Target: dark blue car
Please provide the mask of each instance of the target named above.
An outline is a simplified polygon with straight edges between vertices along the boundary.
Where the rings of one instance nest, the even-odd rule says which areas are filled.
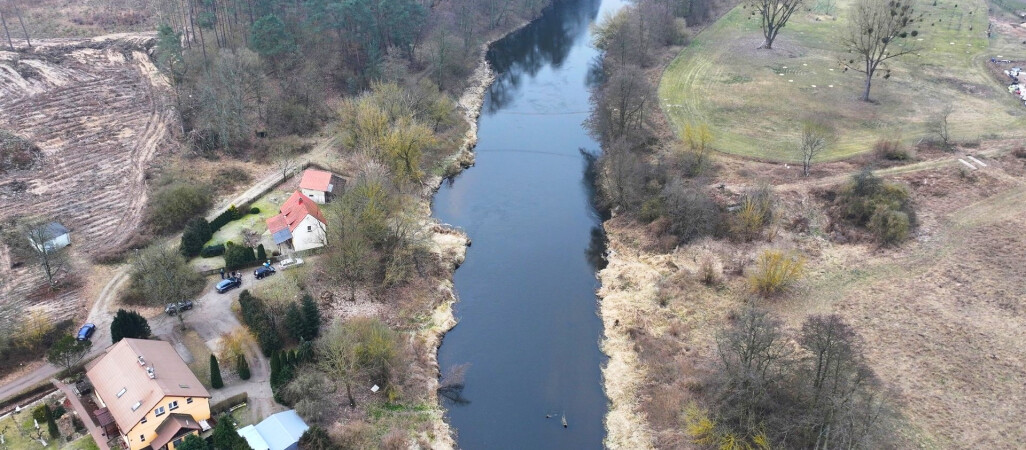
[[[95,331],[96,327],[93,323],[88,323],[83,325],[78,332],[77,336],[77,340],[82,341],[88,340]]]
[[[237,277],[233,277],[220,281],[216,286],[216,291],[219,293],[224,293],[234,288],[241,286],[241,278]]]

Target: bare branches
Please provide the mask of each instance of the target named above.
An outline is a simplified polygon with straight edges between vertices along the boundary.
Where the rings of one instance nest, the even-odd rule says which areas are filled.
[[[808,122],[804,124],[800,140],[798,152],[803,165],[803,176],[809,176],[812,162],[819,154],[826,149],[829,143],[830,135],[830,130],[824,126],[813,122]]]
[[[888,60],[917,52],[921,48],[913,43],[890,45],[897,40],[917,36],[919,31],[912,29],[921,16],[915,13],[916,0],[859,0],[851,7],[847,32],[842,39],[842,44],[856,57],[847,59],[841,62],[847,68],[866,74],[865,89],[862,97],[862,101],[870,101],[869,96],[872,78],[880,67]],[[888,71],[884,78],[890,77]]]
[[[794,12],[804,3],[803,0],[747,0],[746,6],[751,8],[751,16],[759,15],[761,28],[764,35],[764,43],[758,48],[763,49],[771,49],[773,43],[779,32],[786,24]]]

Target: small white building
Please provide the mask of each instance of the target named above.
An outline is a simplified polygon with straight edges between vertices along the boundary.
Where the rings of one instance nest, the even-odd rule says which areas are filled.
[[[256,425],[250,425],[239,429],[238,434],[245,439],[253,450],[296,450],[300,439],[309,427],[298,415],[294,410],[288,410],[271,415]]]
[[[304,171],[303,175],[300,182],[300,192],[319,204],[323,204],[330,202],[335,186],[335,181],[332,173],[318,170],[309,169]]]
[[[38,251],[47,253],[61,249],[71,244],[70,237],[70,231],[64,226],[57,222],[49,222],[37,230],[33,230],[32,234],[28,238],[33,247]],[[40,237],[43,242],[41,243],[36,242],[36,237]]]
[[[267,219],[268,231],[280,251],[291,249],[297,251],[307,250],[324,246],[326,242],[326,221],[316,202],[297,190],[289,198],[280,208],[280,214]]]

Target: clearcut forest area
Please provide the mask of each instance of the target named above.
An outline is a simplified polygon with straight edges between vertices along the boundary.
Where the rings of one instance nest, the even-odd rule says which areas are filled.
[[[993,78],[985,64],[993,57],[1007,58],[1022,52],[1022,44],[995,32],[988,40],[988,6],[984,1],[944,0],[917,2],[923,20],[916,26],[917,36],[907,36],[902,44],[922,47],[918,54],[890,60],[873,83],[872,105],[859,101],[864,81],[862,74],[844,68],[843,60],[857,60],[859,56],[847,53],[841,42],[852,0],[811,0],[784,26],[771,50],[756,49],[763,42],[758,17],[750,17],[750,8],[737,7],[700,34],[667,68],[658,90],[660,104],[676,131],[688,123],[707,122],[716,134],[715,149],[727,153],[773,161],[795,161],[799,159],[787,145],[799,136],[802,121],[818,120],[837,130],[836,142],[816,160],[838,160],[868,151],[881,136],[913,144],[928,136],[927,124],[951,104],[951,134],[964,141],[1021,136],[1026,122],[1026,107],[1005,91],[1006,84]]]

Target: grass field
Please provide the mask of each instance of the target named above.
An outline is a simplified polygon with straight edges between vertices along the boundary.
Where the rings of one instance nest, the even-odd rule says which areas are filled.
[[[716,150],[763,160],[796,161],[795,148],[802,121],[814,119],[826,122],[836,130],[836,142],[819,159],[837,160],[870,150],[877,139],[886,138],[912,143],[929,134],[926,127],[949,103],[955,108],[950,120],[953,136],[957,141],[1020,136],[1026,121],[1026,109],[986,73],[985,62],[1008,46],[992,47],[986,37],[988,8],[983,1],[921,0],[919,10],[925,15],[915,43],[923,49],[917,54],[889,61],[890,78],[875,77],[871,94],[874,104],[858,100],[864,85],[864,74],[842,68],[840,58],[846,54],[839,40],[846,28],[845,17],[850,0],[838,0],[833,8],[811,3],[813,11],[794,16],[775,42],[773,50],[756,50],[763,40],[756,19],[749,20],[747,11],[737,7],[703,32],[667,67],[658,89],[662,105],[676,133],[687,123],[707,122],[714,131]]]

